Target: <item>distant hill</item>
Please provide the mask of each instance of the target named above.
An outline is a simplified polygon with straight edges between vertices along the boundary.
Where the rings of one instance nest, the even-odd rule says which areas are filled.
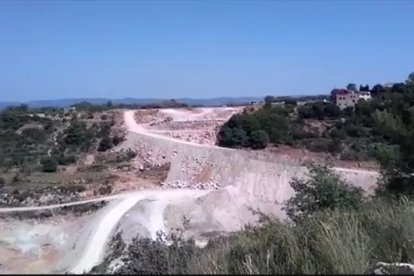
[[[75,104],[86,101],[92,104],[104,104],[110,101],[114,104],[156,104],[170,99],[159,99],[145,98],[141,99],[133,98],[113,99],[103,98],[79,98],[77,99],[70,99],[48,100],[43,100],[24,102],[0,102],[0,109],[4,109],[5,107],[10,106],[22,104],[26,104],[30,107],[38,108],[39,107],[68,107]],[[236,104],[244,103],[248,103],[254,101],[261,101],[264,97],[242,97],[238,98],[224,97],[219,98],[201,99],[186,98],[182,98],[174,99],[178,102],[187,104],[191,106],[195,105],[204,106],[219,106],[231,103]]]
[[[112,99],[104,98],[79,98],[75,99],[42,100],[23,102],[0,102],[0,110],[5,108],[8,106],[12,106],[22,104],[26,104],[30,107],[36,108],[43,107],[68,107],[81,102],[87,102],[98,105],[107,103],[109,100],[114,104],[140,104],[144,105],[149,104],[157,104],[170,99],[141,98],[143,99],[133,98]],[[228,104],[239,104],[262,101],[264,97],[219,97],[217,98],[207,98],[203,99],[187,98],[176,98],[176,102],[184,103],[190,106],[220,106]],[[294,95],[290,96],[276,96],[275,99],[281,101],[287,99],[308,100],[325,98],[327,95]]]

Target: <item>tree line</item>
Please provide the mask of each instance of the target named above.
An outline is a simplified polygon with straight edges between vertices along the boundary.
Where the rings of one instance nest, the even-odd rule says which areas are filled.
[[[359,160],[384,159],[387,154],[394,154],[400,146],[400,141],[404,135],[411,131],[414,105],[414,93],[412,84],[413,74],[410,74],[406,82],[394,84],[391,88],[375,85],[371,90],[373,95],[371,101],[359,100],[354,107],[349,107],[342,110],[331,101],[314,101],[299,105],[295,102],[287,101],[283,104],[272,104],[272,100],[266,99],[263,107],[255,111],[245,111],[241,114],[234,115],[231,119],[222,126],[218,134],[218,145],[228,147],[250,147],[256,149],[264,148],[269,144],[276,145],[283,144],[298,147],[303,147],[313,151],[327,152],[337,155],[343,159]],[[321,132],[309,126],[310,120],[320,121],[326,126]]]

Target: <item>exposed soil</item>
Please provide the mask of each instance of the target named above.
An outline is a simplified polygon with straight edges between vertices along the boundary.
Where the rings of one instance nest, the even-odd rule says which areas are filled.
[[[203,144],[214,145],[216,141],[216,137],[220,126],[234,114],[241,111],[243,107],[227,108],[201,108],[193,109],[189,108],[183,109],[170,109],[148,110],[140,110],[136,112],[135,117],[136,122],[142,126],[147,132],[159,134],[190,142]]]
[[[261,151],[268,152],[273,153],[277,157],[282,158],[285,160],[290,160],[298,163],[302,163],[312,161],[320,163],[327,160],[333,163],[336,167],[351,168],[363,169],[370,170],[379,170],[379,166],[377,162],[373,161],[353,161],[341,160],[338,158],[332,159],[332,156],[328,154],[320,152],[313,152],[305,149],[299,148],[294,148],[289,146],[283,145],[277,146],[271,146]]]
[[[141,130],[151,134],[159,135],[193,143],[208,145],[215,145],[217,134],[221,125],[227,121],[232,115],[242,111],[247,108],[243,107],[230,108],[226,108],[160,109],[138,110],[135,114],[135,119]],[[380,166],[374,161],[349,161],[337,159],[332,159],[331,155],[324,153],[319,153],[283,145],[284,146],[271,146],[262,151],[274,154],[275,159],[283,159],[295,162],[299,164],[308,161],[314,161],[321,162],[328,159],[336,166],[347,168],[356,168],[372,170],[378,170]],[[330,126],[329,122],[314,120],[306,120],[306,129],[321,133]]]

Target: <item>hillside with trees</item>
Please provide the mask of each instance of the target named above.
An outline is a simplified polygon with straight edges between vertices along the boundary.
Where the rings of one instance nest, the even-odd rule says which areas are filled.
[[[56,171],[57,165],[67,165],[71,163],[75,163],[80,154],[95,150],[102,151],[106,151],[123,140],[119,137],[111,134],[111,127],[115,122],[107,118],[102,119],[97,122],[88,123],[88,113],[83,112],[74,112],[65,114],[63,109],[46,108],[40,109],[30,109],[24,105],[22,106],[10,107],[0,113],[0,154],[2,157],[0,161],[0,166],[4,172],[11,170],[25,172],[40,170],[47,172],[52,172]]]
[[[129,161],[134,156],[129,152],[122,152],[111,155],[110,149],[123,141],[123,134],[115,124],[116,111],[110,110],[91,112],[74,108],[30,108],[24,105],[9,107],[0,112],[0,206],[18,206],[46,204],[40,200],[46,193],[49,204],[74,200],[86,189],[100,193],[104,190],[101,186],[106,187],[111,176],[107,170],[110,160],[116,159],[118,164]],[[88,158],[93,161],[85,165]]]
[[[330,101],[325,102],[321,100],[298,105],[295,101],[286,101],[282,104],[275,105],[270,97],[265,97],[265,105],[258,110],[254,111],[245,110],[244,113],[235,115],[223,125],[218,134],[218,142],[219,146],[240,148],[247,147],[255,149],[260,149],[269,146],[285,145],[304,148],[317,152],[326,152],[345,160],[359,160],[380,159],[383,163],[397,154],[401,139],[407,135],[413,124],[414,116],[414,91],[413,84],[414,74],[411,74],[405,83],[399,83],[387,88],[376,84],[372,89],[372,101],[359,100],[354,108],[350,107],[342,110]],[[363,86],[363,91],[368,90],[369,86]]]

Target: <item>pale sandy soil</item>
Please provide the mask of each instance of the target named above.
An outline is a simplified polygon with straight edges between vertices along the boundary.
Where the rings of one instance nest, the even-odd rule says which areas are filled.
[[[140,112],[136,116],[133,123],[135,124],[135,119],[139,122],[137,130],[145,131],[147,133],[158,134],[163,136],[170,137],[192,143],[214,145],[216,141],[218,127],[226,121],[233,115],[242,111],[244,107],[219,107],[215,108],[204,108],[182,109],[163,109]],[[132,124],[127,122],[125,122],[129,128]],[[170,119],[167,121],[162,121],[168,118]]]
[[[25,274],[30,273],[52,273],[61,269],[65,270],[64,266],[59,268],[59,265],[65,257],[72,257],[66,254],[71,250],[76,243],[81,233],[85,230],[85,226],[90,219],[90,217],[86,215],[82,217],[75,217],[67,216],[59,218],[48,219],[41,222],[33,219],[24,221],[10,219],[0,221],[0,273],[21,273]]]

